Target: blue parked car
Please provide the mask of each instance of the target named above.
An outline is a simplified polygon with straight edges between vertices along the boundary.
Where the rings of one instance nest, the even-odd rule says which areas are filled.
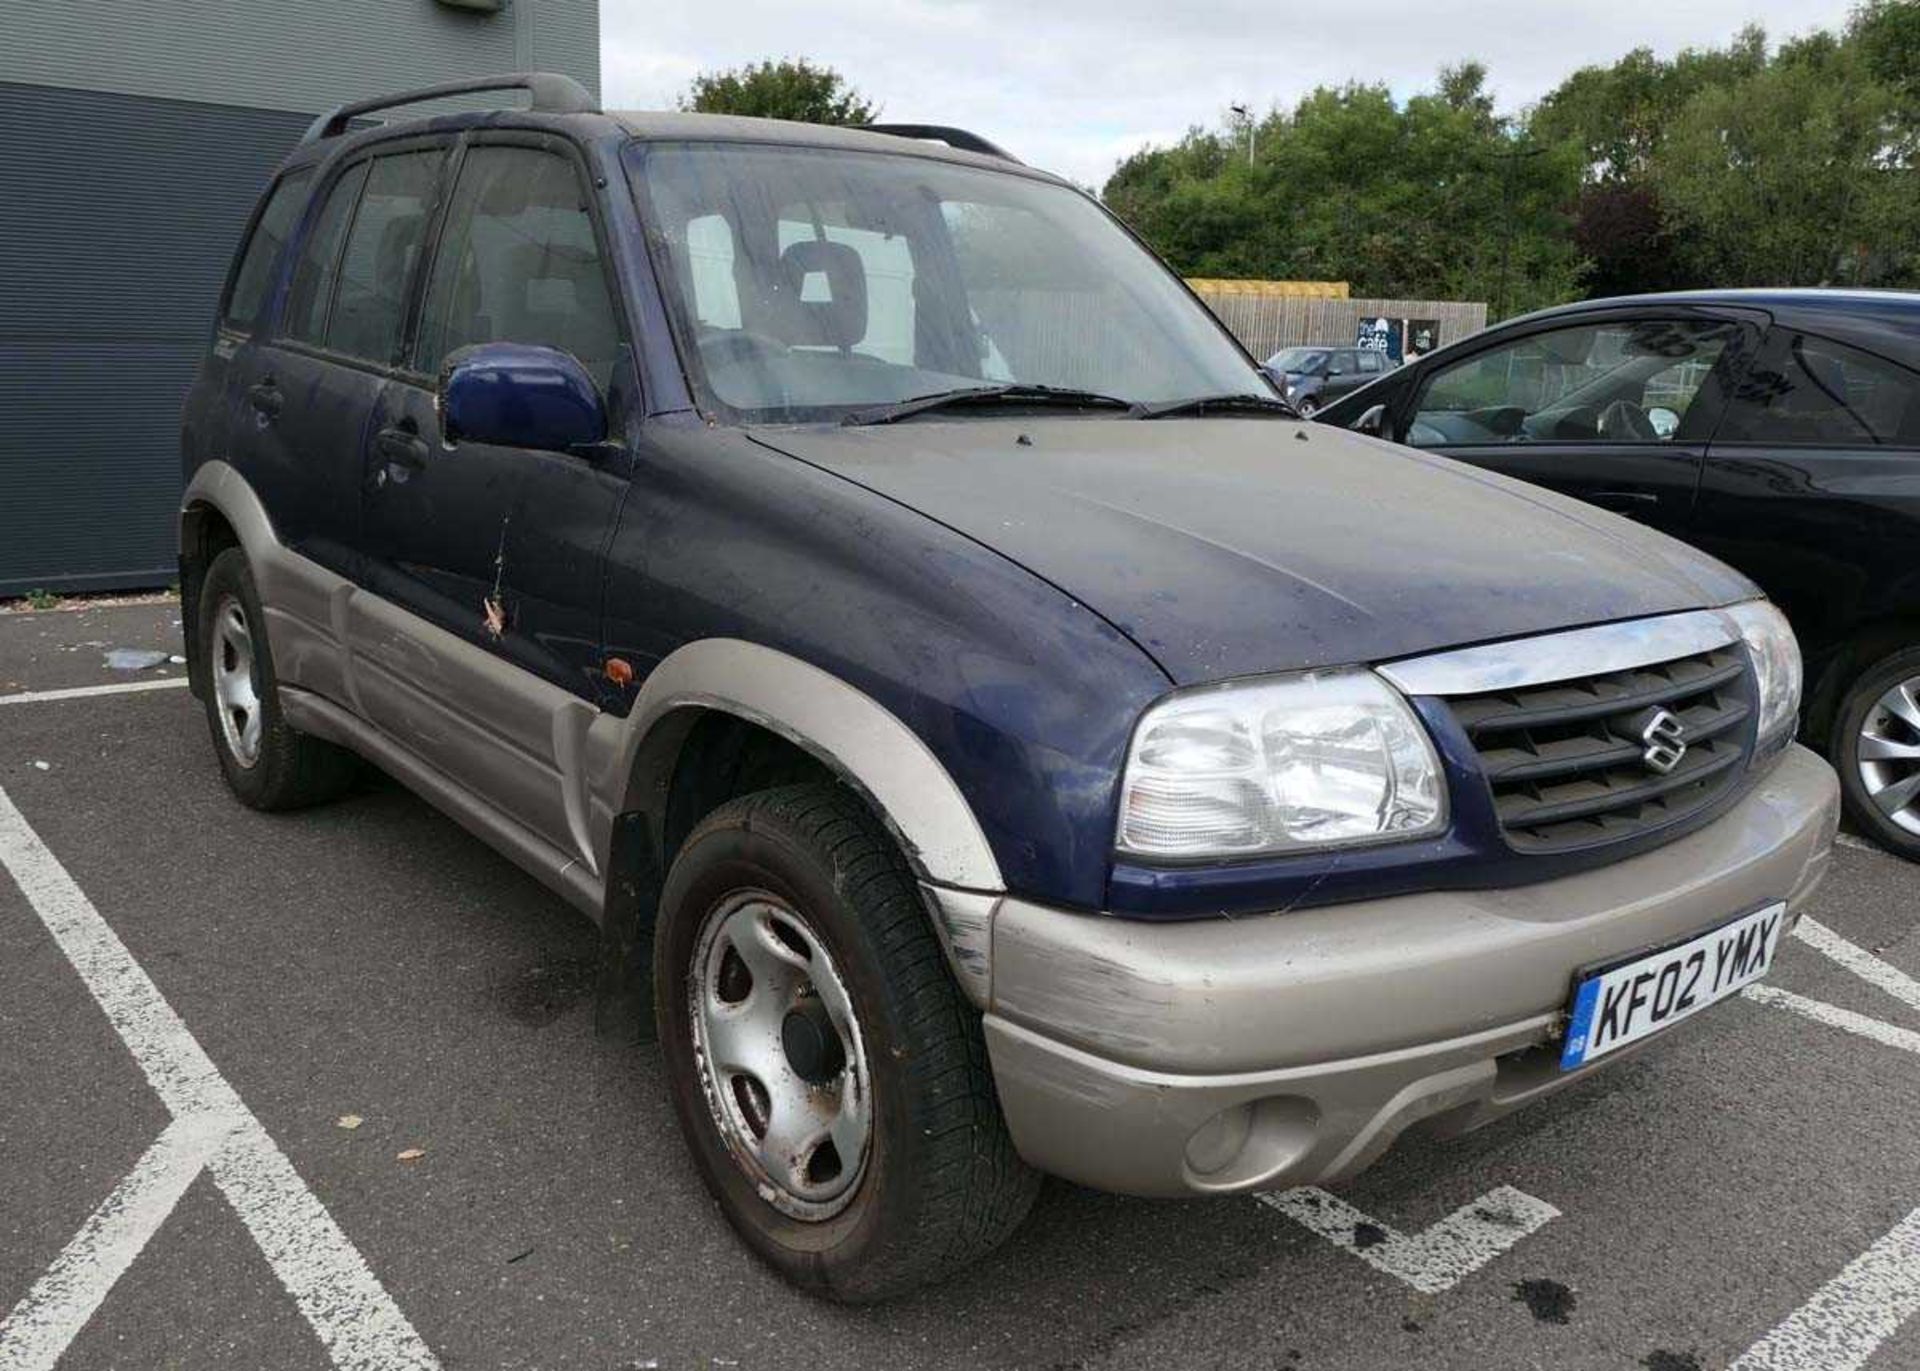
[[[1759,977],[1826,865],[1838,805],[1832,771],[1791,742],[1801,674],[1791,631],[1745,578],[1674,540],[1532,487],[1297,419],[1187,289],[1086,195],[957,129],[843,129],[686,114],[604,114],[564,78],[522,75],[343,107],[324,116],[273,176],[237,256],[184,418],[181,576],[191,677],[230,788],[248,806],[282,810],[340,796],[364,761],[390,772],[557,891],[602,928],[606,993],[649,1006],[684,1136],[723,1213],[761,1256],[808,1290],[865,1301],[930,1281],[993,1248],[1022,1221],[1042,1172],[1125,1193],[1198,1197],[1338,1179],[1365,1167],[1413,1124],[1441,1135],[1479,1126],[1592,1070]],[[378,109],[453,92],[524,87],[531,107],[363,125]]]

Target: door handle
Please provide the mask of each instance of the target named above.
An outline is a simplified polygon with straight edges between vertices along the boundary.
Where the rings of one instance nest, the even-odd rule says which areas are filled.
[[[249,387],[246,393],[250,405],[264,419],[272,419],[280,413],[284,403],[284,396],[271,376]]]
[[[1661,501],[1661,496],[1654,492],[1634,490],[1604,490],[1590,493],[1586,498],[1595,503],[1610,503],[1648,505],[1658,505]]]
[[[409,472],[424,470],[428,451],[426,442],[410,429],[400,426],[390,426],[377,431],[374,441],[375,450],[387,467]]]

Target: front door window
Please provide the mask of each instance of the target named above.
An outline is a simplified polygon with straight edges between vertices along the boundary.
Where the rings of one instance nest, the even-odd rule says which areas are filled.
[[[1652,319],[1587,324],[1533,334],[1480,353],[1436,372],[1417,400],[1407,440],[1421,448],[1499,444],[1655,444],[1708,436],[1701,430],[1712,418],[1697,403],[1705,382],[1736,337],[1739,325],[1720,322]]]

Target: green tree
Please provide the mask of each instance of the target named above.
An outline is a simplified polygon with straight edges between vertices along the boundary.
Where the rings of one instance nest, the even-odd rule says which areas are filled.
[[[873,122],[880,111],[833,70],[803,58],[761,62],[733,69],[699,74],[678,103],[683,110],[741,115],[825,124],[862,125]]]
[[[1599,294],[1687,285],[1913,283],[1916,279],[1915,233],[1920,204],[1914,173],[1920,130],[1920,5],[1913,0],[1868,0],[1839,32],[1814,30],[1771,49],[1764,31],[1749,26],[1724,49],[1688,50],[1668,62],[1638,49],[1609,67],[1589,67],[1573,74],[1533,110],[1529,128],[1536,140],[1572,142],[1586,159],[1584,185],[1575,207],[1574,239],[1590,263],[1586,287]]]
[[[1920,118],[1920,110],[1913,107],[1913,98],[1920,95],[1920,5],[1910,0],[1871,0],[1854,11],[1849,24],[1849,36],[1871,78],[1892,88],[1900,96],[1907,119]]]
[[[1708,86],[1736,84],[1763,69],[1767,61],[1766,33],[1754,25],[1743,29],[1726,49],[1688,49],[1666,62],[1645,47],[1632,50],[1610,66],[1589,66],[1573,73],[1539,103],[1528,119],[1530,135],[1542,142],[1575,141],[1585,157],[1589,179],[1598,182],[1642,180],[1661,151],[1668,128],[1689,99]]]
[[[1575,72],[1524,116],[1501,115],[1487,92],[1485,68],[1470,61],[1440,71],[1432,88],[1398,102],[1384,85],[1324,86],[1259,124],[1253,165],[1245,157],[1244,131],[1195,129],[1173,147],[1144,149],[1121,165],[1104,190],[1104,199],[1185,274],[1347,280],[1356,295],[1487,300],[1497,316],[1581,295],[1744,284],[1920,286],[1920,0],[1864,0],[1839,31],[1814,30],[1774,47],[1759,27],[1744,28],[1723,47],[1694,48],[1665,59],[1644,48]]]
[[[1290,112],[1272,112],[1255,131],[1256,160],[1249,166],[1240,134],[1196,129],[1174,147],[1143,150],[1122,164],[1105,187],[1104,200],[1186,275],[1346,280],[1356,296],[1478,299],[1520,310],[1564,298],[1575,289],[1580,262],[1562,209],[1579,185],[1579,160],[1570,145],[1537,149],[1514,123],[1496,116],[1482,66],[1468,62],[1440,72],[1435,89],[1398,104],[1385,86],[1360,84],[1314,90]]]
[[[1857,46],[1817,34],[1786,47],[1763,69],[1736,83],[1711,85],[1691,98],[1671,123],[1662,154],[1649,170],[1694,276],[1717,285],[1861,284],[1909,276],[1917,203],[1912,162],[1897,133],[1901,106],[1893,89],[1872,77]]]

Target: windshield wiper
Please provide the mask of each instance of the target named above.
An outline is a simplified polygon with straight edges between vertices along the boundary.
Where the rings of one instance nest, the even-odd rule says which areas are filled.
[[[1275,397],[1243,393],[1192,397],[1160,403],[1135,405],[1134,416],[1142,420],[1216,412],[1243,412],[1270,413],[1286,417],[1299,418],[1299,414],[1291,405]]]
[[[917,414],[945,407],[995,403],[1060,405],[1064,406],[1114,408],[1132,411],[1137,406],[1120,398],[1089,391],[1035,384],[1007,383],[962,388],[913,397],[896,403],[851,412],[842,419],[843,425],[854,426],[890,423]]]

